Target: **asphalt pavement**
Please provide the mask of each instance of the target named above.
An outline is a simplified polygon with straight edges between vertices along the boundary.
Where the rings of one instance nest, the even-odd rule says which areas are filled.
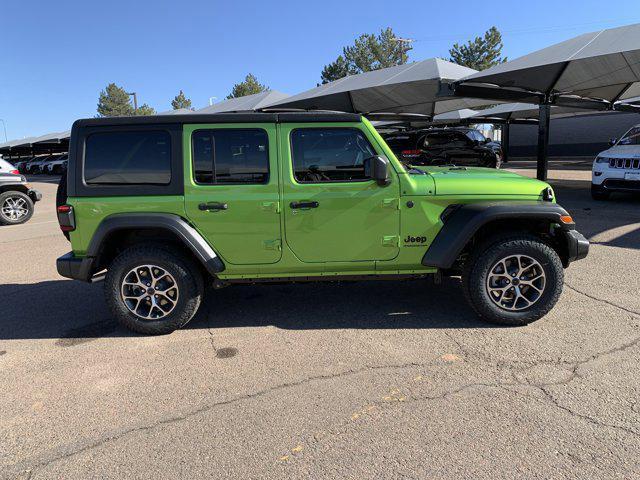
[[[562,169],[550,175],[560,203],[571,211],[581,231],[593,241],[589,257],[567,269],[564,293],[555,309],[540,321],[523,328],[501,328],[478,321],[464,301],[458,279],[447,280],[440,286],[423,281],[232,287],[210,292],[197,317],[184,329],[162,337],[144,337],[129,333],[112,320],[103,301],[101,284],[88,285],[58,277],[54,259],[70,250],[54,219],[55,178],[35,177],[33,184],[45,194],[29,224],[0,228],[0,478],[121,479],[125,478],[342,479],[420,478],[429,479],[628,479],[640,477],[640,279],[640,199],[621,195],[607,202],[595,202],[589,197],[587,172]]]

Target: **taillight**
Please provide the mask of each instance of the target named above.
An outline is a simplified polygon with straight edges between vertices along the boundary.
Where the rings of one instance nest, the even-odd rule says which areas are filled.
[[[421,152],[420,150],[402,150],[401,153],[404,156],[409,156],[413,157],[418,156],[422,153]]]
[[[57,207],[57,215],[60,229],[64,232],[74,231],[76,227],[75,222],[75,218],[74,214],[73,207],[65,204]]]
[[[9,173],[17,175],[19,175],[19,171],[16,169],[12,170]]]

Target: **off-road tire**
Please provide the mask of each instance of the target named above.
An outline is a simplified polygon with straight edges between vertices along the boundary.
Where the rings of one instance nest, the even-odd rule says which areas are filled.
[[[562,292],[564,273],[561,260],[555,250],[543,241],[535,236],[523,234],[515,234],[501,237],[495,237],[480,245],[465,264],[462,277],[464,293],[469,303],[479,317],[489,322],[503,325],[520,326],[526,325],[541,318],[549,312],[557,302]],[[538,299],[528,308],[516,311],[504,309],[497,305],[491,298],[487,288],[487,278],[492,268],[501,259],[510,255],[525,255],[537,261],[543,269],[546,278],[543,292]]]
[[[591,198],[597,201],[601,201],[608,200],[610,196],[610,192],[606,191],[600,187],[597,186],[592,184],[591,187]]]
[[[114,317],[122,324],[129,329],[142,334],[151,335],[167,334],[186,325],[196,313],[202,300],[204,288],[204,283],[201,272],[193,262],[186,256],[169,250],[169,247],[162,245],[142,245],[128,248],[116,257],[108,267],[104,287],[106,301]],[[156,265],[165,270],[175,279],[178,290],[178,299],[173,310],[166,316],[158,320],[148,320],[136,315],[127,308],[122,297],[121,290],[122,284],[128,272],[141,265]]]
[[[34,210],[34,203],[28,195],[22,192],[14,191],[8,191],[0,194],[0,225],[18,225],[26,222],[33,216]],[[15,219],[11,218],[2,211],[8,199],[19,200],[24,203],[24,208],[26,208],[27,212],[21,216]]]

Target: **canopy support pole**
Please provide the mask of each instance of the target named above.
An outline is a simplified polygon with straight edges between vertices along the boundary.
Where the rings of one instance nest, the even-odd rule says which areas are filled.
[[[502,163],[507,163],[509,160],[510,134],[510,129],[509,131],[510,124],[507,120],[502,126]]]
[[[548,173],[548,155],[549,133],[550,114],[551,106],[549,103],[540,103],[539,108],[538,135],[537,156],[537,178],[546,182]]]

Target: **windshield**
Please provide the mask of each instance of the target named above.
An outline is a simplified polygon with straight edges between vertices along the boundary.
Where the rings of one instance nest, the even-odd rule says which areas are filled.
[[[640,145],[640,126],[636,127],[632,127],[619,141],[617,145]]]

